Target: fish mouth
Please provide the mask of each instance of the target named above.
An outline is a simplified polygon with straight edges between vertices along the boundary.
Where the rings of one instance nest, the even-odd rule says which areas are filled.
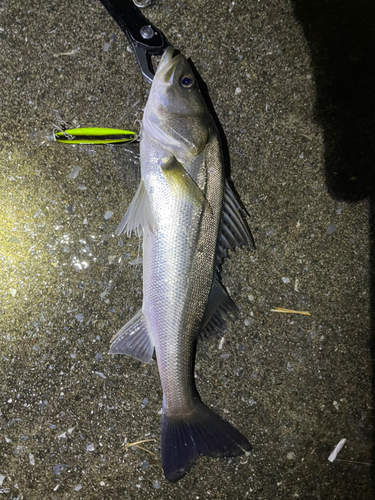
[[[168,47],[163,54],[157,69],[155,76],[160,81],[165,84],[170,85],[173,83],[176,70],[179,63],[184,60],[184,56],[180,53],[175,51],[174,47]]]

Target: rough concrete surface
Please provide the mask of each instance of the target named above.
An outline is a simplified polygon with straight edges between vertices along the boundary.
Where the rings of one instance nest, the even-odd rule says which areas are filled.
[[[196,380],[203,401],[245,434],[254,446],[249,456],[218,460],[201,457],[188,475],[173,486],[164,479],[160,464],[159,446],[161,391],[156,362],[146,366],[130,358],[107,355],[111,337],[140,308],[142,299],[142,266],[136,263],[142,252],[138,238],[114,237],[114,231],[134,193],[139,179],[137,146],[122,147],[61,145],[51,142],[38,146],[29,139],[33,131],[50,131],[63,120],[74,125],[137,129],[149,88],[140,73],[125,36],[97,0],[63,1],[1,0],[0,5],[1,112],[0,173],[0,497],[12,499],[99,499],[103,498],[176,499],[372,499],[371,480],[372,413],[370,335],[369,222],[370,203],[359,194],[356,204],[330,188],[329,179],[338,173],[329,169],[334,133],[327,142],[328,107],[323,117],[318,106],[326,101],[324,53],[314,35],[314,22],[302,2],[245,0],[211,2],[162,0],[143,12],[164,33],[172,44],[191,58],[204,81],[228,142],[232,179],[249,218],[257,249],[251,252],[236,251],[223,265],[223,280],[240,309],[239,319],[228,327],[223,339],[208,339],[197,346]],[[348,439],[335,462],[327,458],[341,438]],[[311,316],[272,312],[274,307],[310,312]],[[138,447],[127,444],[150,439]],[[355,174],[350,174],[349,185],[355,185]]]

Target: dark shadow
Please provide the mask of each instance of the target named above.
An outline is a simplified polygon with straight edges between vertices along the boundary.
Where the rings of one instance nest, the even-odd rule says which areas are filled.
[[[326,179],[329,192],[333,198],[349,202],[355,202],[366,198],[370,199],[370,237],[371,321],[372,326],[371,357],[375,357],[375,212],[374,204],[375,198],[375,0],[292,0],[296,17],[301,24],[310,49],[316,88],[315,117],[323,129],[324,136]],[[372,463],[375,464],[375,446],[373,446]],[[373,464],[373,486],[375,490],[375,469]],[[373,381],[373,394],[375,398],[375,375]]]
[[[222,147],[223,155],[224,158],[225,176],[228,180],[230,177],[230,163],[228,143],[223,129],[221,124],[219,120],[212,102],[209,95],[207,86],[195,67],[194,62],[189,58],[188,60],[189,64],[192,69],[197,83],[203,97],[205,101],[207,107],[214,121],[218,131]]]
[[[198,72],[192,60],[189,57],[188,61],[192,69],[198,85],[205,101],[207,107],[215,123],[220,139],[223,157],[224,165],[225,177],[239,204],[243,213],[249,216],[249,214],[238,193],[235,186],[231,180],[231,175],[230,177],[231,170],[229,150],[228,144],[223,127],[220,122],[208,92],[208,89],[206,84]],[[251,232],[249,226],[248,228],[251,235]]]

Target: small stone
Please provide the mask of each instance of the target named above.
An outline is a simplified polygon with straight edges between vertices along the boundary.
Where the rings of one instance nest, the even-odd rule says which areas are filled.
[[[283,283],[287,284],[290,283],[290,279],[286,277],[282,277],[282,279]]]
[[[74,491],[78,492],[78,490],[79,492],[82,488],[81,484],[79,484],[74,487]]]
[[[71,179],[76,179],[79,173],[80,169],[80,168],[81,167],[78,166],[74,167],[71,171],[68,176]]]
[[[235,95],[239,95],[242,91],[241,92],[241,88],[237,87],[235,90]]]
[[[53,465],[53,470],[56,475],[59,476],[60,476],[61,472],[65,470],[70,468],[70,466],[65,464],[59,464],[54,466]]]
[[[250,321],[248,318],[245,318],[244,323],[245,326],[249,326],[251,322]]]
[[[330,235],[337,231],[337,228],[335,224],[331,224],[328,226],[327,233],[328,234]]]
[[[23,446],[19,444],[20,445],[17,445],[15,449],[13,451],[14,456],[18,457],[22,455],[24,452],[24,446]]]
[[[154,481],[153,486],[155,489],[160,489],[160,483],[159,485],[158,481]]]
[[[17,292],[17,290],[13,288],[9,288],[9,292],[14,298]]]
[[[94,444],[91,444],[87,446],[86,449],[86,450],[91,452],[94,451],[95,451],[95,447]]]
[[[287,455],[287,459],[292,460],[296,457],[295,456],[294,452],[288,452]]]
[[[113,212],[111,211],[107,211],[104,216],[104,217],[107,221],[109,219],[113,216]]]

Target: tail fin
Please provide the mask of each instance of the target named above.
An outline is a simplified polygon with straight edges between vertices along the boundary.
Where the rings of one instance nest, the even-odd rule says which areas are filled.
[[[172,483],[176,482],[186,474],[200,455],[208,456],[217,458],[240,455],[252,449],[251,445],[245,437],[231,425],[200,402],[194,412],[185,418],[169,417],[163,413],[161,435],[161,451],[162,465],[166,479]]]

